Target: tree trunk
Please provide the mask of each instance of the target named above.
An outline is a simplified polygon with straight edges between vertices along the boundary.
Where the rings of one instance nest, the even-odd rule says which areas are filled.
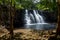
[[[11,39],[13,39],[13,18],[12,14],[14,13],[10,12],[10,29]],[[12,11],[12,10],[11,9],[11,11]]]
[[[10,26],[10,33],[11,37],[10,35],[10,40],[13,40],[13,34],[14,36],[13,27],[13,12],[14,14],[13,10],[14,11],[12,7],[12,3],[9,3],[10,7],[9,5],[9,14]]]
[[[60,0],[58,0],[58,26],[56,31],[56,35],[60,35]]]
[[[1,26],[1,5],[0,7],[0,28]]]
[[[2,20],[1,15],[3,11],[2,12],[2,7],[0,5],[0,28],[2,24]]]

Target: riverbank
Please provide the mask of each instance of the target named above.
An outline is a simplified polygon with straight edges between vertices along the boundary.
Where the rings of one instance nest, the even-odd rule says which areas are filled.
[[[14,31],[14,39],[16,40],[20,39],[25,40],[25,39],[30,40],[34,40],[32,39],[37,40],[35,39],[42,40],[47,40],[51,37],[49,36],[55,36],[56,32],[56,30],[38,30],[26,29],[17,29],[15,30]],[[0,37],[0,38],[4,40],[4,39],[8,40],[10,36],[9,32],[8,34],[6,34],[2,36],[1,35],[3,34],[0,35],[2,37]],[[2,30],[3,30],[3,29],[2,28]],[[5,30],[4,29],[4,31],[5,31]],[[0,33],[1,33],[1,32],[0,31]]]

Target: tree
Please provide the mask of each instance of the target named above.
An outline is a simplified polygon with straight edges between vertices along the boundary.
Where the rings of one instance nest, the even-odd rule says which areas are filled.
[[[57,0],[58,2],[57,1],[58,5],[58,23],[57,21],[58,24],[57,25],[56,36],[60,35],[60,0]]]

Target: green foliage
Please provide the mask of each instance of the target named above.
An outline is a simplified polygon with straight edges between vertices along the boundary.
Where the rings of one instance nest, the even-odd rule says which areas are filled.
[[[37,3],[36,7],[40,10],[47,10],[51,11],[56,10],[57,6],[56,0],[51,0],[53,1],[49,0],[44,0],[40,1],[39,3]]]
[[[15,8],[16,7],[18,9],[24,9],[24,6],[23,8],[21,4],[16,4]]]
[[[46,5],[38,4],[36,6],[38,10],[48,10],[50,8],[46,7],[44,6]]]
[[[12,3],[12,5],[13,7],[15,3],[15,8],[20,9],[34,9],[43,10],[47,10],[51,11],[56,10],[57,7],[56,0],[40,0],[40,2],[34,3],[34,1],[32,0],[0,0],[0,4],[3,4],[3,1],[6,6],[8,3]]]

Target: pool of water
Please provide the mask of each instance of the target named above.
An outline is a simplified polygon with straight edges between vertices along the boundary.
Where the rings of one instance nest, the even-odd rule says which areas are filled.
[[[57,23],[51,23],[53,24],[49,23],[37,23],[33,24],[27,24],[23,27],[26,29],[31,29],[42,30],[46,30],[55,29],[57,25],[55,24]]]

